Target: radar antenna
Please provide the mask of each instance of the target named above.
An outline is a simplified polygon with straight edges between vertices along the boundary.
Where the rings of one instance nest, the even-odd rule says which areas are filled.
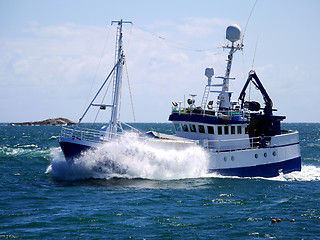
[[[230,109],[231,103],[230,101],[232,92],[229,91],[229,80],[232,79],[236,79],[231,77],[230,78],[231,66],[232,66],[233,54],[238,50],[242,50],[243,48],[242,42],[241,44],[234,45],[236,44],[234,43],[241,39],[241,30],[239,26],[235,24],[229,25],[226,31],[226,39],[227,39],[231,42],[231,46],[227,45],[222,48],[230,49],[228,56],[227,63],[226,72],[224,77],[216,77],[223,79],[222,90],[219,95],[218,99],[219,103],[219,110],[226,111]]]

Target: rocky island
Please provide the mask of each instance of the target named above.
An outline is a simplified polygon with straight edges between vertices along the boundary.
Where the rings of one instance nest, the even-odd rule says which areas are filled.
[[[9,125],[14,126],[54,126],[59,125],[74,125],[77,123],[65,118],[51,118],[53,119],[48,119],[41,121],[31,122],[13,123],[9,123]]]

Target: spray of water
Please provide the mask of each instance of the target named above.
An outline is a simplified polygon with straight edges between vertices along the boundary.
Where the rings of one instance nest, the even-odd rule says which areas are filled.
[[[91,178],[104,178],[106,179],[114,177],[139,178],[163,180],[204,177],[207,171],[209,158],[207,154],[201,147],[190,144],[181,146],[169,144],[162,142],[153,141],[149,139],[142,139],[133,133],[126,133],[120,138],[111,142],[106,143],[97,149],[88,151],[78,158],[72,164],[68,163],[61,157],[61,153],[53,152],[53,160],[47,171],[52,173],[56,178],[67,180],[73,180]]]

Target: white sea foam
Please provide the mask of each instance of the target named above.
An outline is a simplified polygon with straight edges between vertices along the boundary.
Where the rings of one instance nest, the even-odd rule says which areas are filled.
[[[292,172],[288,174],[282,174],[277,177],[271,178],[271,180],[286,181],[320,181],[320,167],[318,167],[310,165],[302,165],[302,168],[300,172],[296,171],[297,172]]]
[[[248,177],[228,176],[224,176],[220,175],[217,173],[209,173],[205,176],[211,178],[224,178],[245,179],[262,179],[272,181],[320,181],[320,167],[318,167],[310,165],[302,165],[302,167],[301,171],[297,171],[286,174],[280,174],[279,176],[271,178],[257,177]]]
[[[51,166],[46,170],[51,173],[56,177],[62,179],[70,180],[92,178],[106,178],[115,177],[138,178],[165,180],[173,179],[194,178],[205,176],[208,166],[208,154],[199,146],[191,145],[186,148],[180,148],[177,146],[167,145],[144,139],[139,139],[137,135],[132,133],[128,133],[123,135],[120,139],[107,143],[95,150],[88,151],[78,158],[74,160],[73,164],[67,164],[60,152],[53,152],[53,160]]]

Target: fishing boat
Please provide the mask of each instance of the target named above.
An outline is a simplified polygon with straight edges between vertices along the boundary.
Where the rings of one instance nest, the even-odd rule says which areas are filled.
[[[254,71],[250,71],[246,82],[237,101],[231,101],[232,93],[229,89],[229,81],[233,79],[230,74],[234,53],[243,49],[243,44],[236,44],[241,35],[241,28],[235,24],[227,27],[226,38],[232,43],[223,47],[229,50],[227,61],[226,74],[222,77],[217,77],[223,83],[213,83],[214,69],[209,67],[204,70],[207,79],[200,107],[195,105],[196,95],[192,94],[187,103],[188,107],[182,106],[182,102],[172,102],[172,111],[168,119],[173,123],[176,132],[175,136],[154,132],[142,133],[138,130],[128,125],[131,130],[137,132],[141,138],[148,138],[150,142],[156,143],[160,146],[171,146],[180,150],[195,145],[202,147],[209,155],[208,172],[213,172],[223,175],[245,177],[272,177],[292,172],[301,170],[301,158],[298,132],[294,131],[281,129],[281,122],[286,117],[273,115],[274,110],[272,101],[257,75]],[[114,141],[124,132],[122,123],[119,116],[120,99],[122,82],[122,72],[125,61],[125,56],[123,50],[123,40],[122,27],[124,23],[132,23],[120,20],[111,22],[117,24],[115,64],[113,68],[78,122],[74,127],[63,127],[59,143],[67,161],[71,163],[87,150],[98,148],[107,142]],[[81,124],[89,109],[97,106],[101,111],[110,108],[110,120],[100,129],[85,129]],[[260,91],[263,97],[265,106],[262,108],[259,102],[245,100],[246,90],[250,83],[254,84]],[[97,103],[96,100],[106,83],[112,81],[112,104]],[[111,160],[104,165],[115,169],[121,173],[126,172],[115,162]],[[216,101],[210,100],[210,92],[218,95]]]
[[[120,20],[121,21],[112,21],[112,24],[117,24],[115,55],[114,66],[101,86],[77,123],[74,127],[62,127],[59,143],[66,160],[68,163],[73,164],[75,160],[82,156],[87,150],[95,150],[102,146],[106,143],[119,140],[123,133],[129,131],[138,134],[139,138],[147,139],[158,145],[163,145],[181,149],[188,146],[197,144],[196,142],[185,138],[181,138],[176,136],[153,132],[152,131],[144,133],[128,124],[124,123],[120,119],[121,93],[123,68],[125,64],[125,56],[123,46],[123,24],[132,24],[132,22]],[[97,108],[98,112],[108,110],[110,114],[109,119],[102,128],[98,129],[92,128],[85,128],[83,122],[90,109]],[[104,158],[101,162],[104,168],[110,167],[112,171],[121,174],[125,172],[126,166],[121,166],[114,160],[108,159],[106,162]],[[108,84],[112,86],[111,91],[111,103],[107,104],[103,101],[98,101],[99,96],[103,95],[103,99],[110,88],[106,87]]]
[[[225,75],[216,77],[217,82],[213,82],[214,68],[205,68],[205,75],[208,79],[204,89],[202,100],[200,106],[196,106],[195,101],[195,95],[191,94],[187,102],[187,107],[182,107],[182,102],[172,102],[172,110],[169,119],[174,125],[177,136],[192,140],[197,140],[202,147],[209,153],[210,157],[208,171],[218,173],[222,175],[245,177],[274,177],[279,175],[301,170],[301,158],[299,140],[299,135],[297,131],[285,130],[281,129],[281,121],[287,117],[274,115],[273,103],[271,99],[255,71],[251,70],[248,75],[248,77],[237,101],[232,101],[232,91],[229,90],[229,82],[235,78],[230,77],[231,68],[234,54],[238,51],[243,49],[243,43],[235,43],[241,39],[241,28],[237,25],[233,24],[228,27],[226,31],[226,38],[230,41],[229,45],[223,47],[229,50]],[[246,91],[251,82],[261,93],[264,101],[264,108],[258,101],[245,101]],[[215,93],[217,97],[216,101],[209,100],[210,93]]]

